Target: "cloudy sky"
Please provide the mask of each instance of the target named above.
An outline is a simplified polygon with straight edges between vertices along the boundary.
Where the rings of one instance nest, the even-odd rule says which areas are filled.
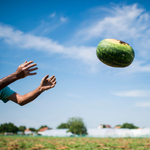
[[[126,122],[135,124],[140,127],[150,127],[149,114],[150,116],[150,37],[150,15],[149,2],[140,0],[112,1],[102,2],[98,0],[84,1],[55,0],[57,1],[47,0],[43,1],[37,0],[16,1],[6,0],[0,0],[0,66],[1,70],[0,77],[2,78],[14,72],[20,64],[27,60],[33,60],[38,66],[37,76],[31,76],[13,83],[9,87],[18,93],[22,95],[38,87],[43,77],[48,74],[56,76],[57,84],[54,88],[42,94],[34,101],[22,107],[10,101],[5,104],[1,101],[0,104],[0,124],[11,122],[18,126],[23,125],[27,127],[33,127],[37,128],[44,124],[55,129],[60,123],[65,122],[72,117],[81,117],[88,128],[97,128],[99,124],[109,124],[113,127],[118,124],[122,124]],[[106,38],[120,39],[130,44],[135,52],[135,58],[132,64],[125,68],[115,68],[107,66],[98,60],[96,53],[96,48],[99,42]]]

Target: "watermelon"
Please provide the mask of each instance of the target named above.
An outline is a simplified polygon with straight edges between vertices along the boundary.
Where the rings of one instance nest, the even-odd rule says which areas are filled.
[[[98,45],[96,51],[97,56],[100,61],[109,66],[114,67],[125,67],[129,66],[132,62],[134,58],[134,51],[130,45],[122,41],[114,39],[105,39],[101,41]]]

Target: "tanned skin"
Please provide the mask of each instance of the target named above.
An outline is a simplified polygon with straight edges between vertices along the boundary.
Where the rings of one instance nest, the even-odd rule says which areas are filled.
[[[22,106],[32,101],[38,97],[41,93],[52,88],[56,85],[56,79],[54,75],[49,78],[49,75],[46,75],[42,80],[39,86],[34,90],[24,95],[20,95],[17,93],[13,93],[10,97],[9,95],[8,99]],[[37,70],[38,68],[34,66],[37,66],[37,64],[32,61],[25,61],[24,63],[19,66],[15,72],[1,79],[0,80],[0,90],[12,83],[20,79],[24,78],[28,76],[36,75],[38,73],[34,72],[31,72]]]

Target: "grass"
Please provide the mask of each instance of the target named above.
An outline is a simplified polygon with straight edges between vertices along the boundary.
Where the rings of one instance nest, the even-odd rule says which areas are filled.
[[[150,150],[150,139],[148,138],[97,138],[77,137],[39,137],[13,136],[0,136],[0,150],[120,150],[124,149],[129,150]]]

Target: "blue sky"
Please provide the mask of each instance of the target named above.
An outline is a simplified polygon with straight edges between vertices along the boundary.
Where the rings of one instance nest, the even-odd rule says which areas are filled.
[[[0,64],[1,72],[0,77],[2,78],[14,72],[20,64],[27,60],[33,60],[38,66],[37,76],[31,76],[13,83],[9,87],[21,95],[33,90],[40,84],[42,78],[47,74],[56,76],[57,84],[54,88],[42,94],[34,101],[22,107],[10,101],[7,103],[0,102],[0,123],[11,122],[18,126],[24,125],[37,128],[43,125],[47,125],[55,129],[60,123],[65,122],[72,117],[81,117],[88,128],[97,128],[99,124],[109,124],[113,127],[118,124],[122,124],[126,122],[132,123],[140,127],[150,127],[149,117],[150,111],[150,61],[149,57],[150,53],[150,13],[148,1],[112,1],[102,2],[97,0],[87,1],[71,1],[67,0],[63,1],[58,0],[54,1],[48,0],[42,1],[36,0],[16,1],[0,0]],[[106,38],[111,38],[123,40],[131,45],[135,52],[135,58],[133,62],[129,67],[123,68],[115,68],[107,66],[98,60],[96,56],[96,48],[99,42]]]

